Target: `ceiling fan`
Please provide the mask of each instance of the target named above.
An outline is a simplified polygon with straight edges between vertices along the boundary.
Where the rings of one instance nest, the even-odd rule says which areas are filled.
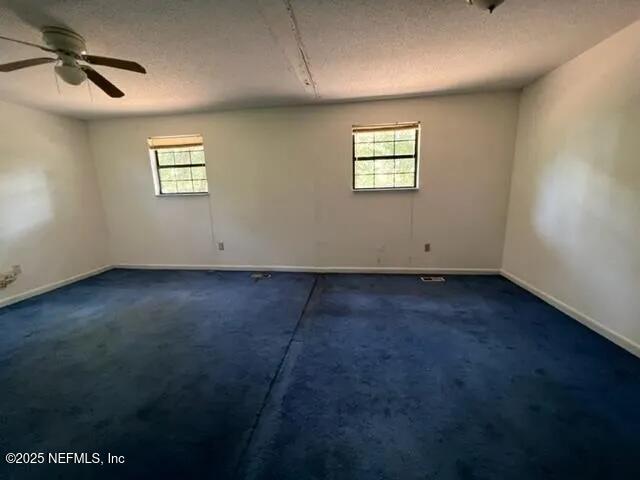
[[[108,80],[94,69],[90,65],[105,66],[145,74],[145,68],[136,62],[107,57],[86,54],[86,45],[83,37],[70,29],[62,27],[42,27],[42,38],[46,46],[2,36],[1,39],[35,47],[55,55],[55,57],[42,57],[18,61],[0,65],[0,72],[9,72],[29,67],[45,64],[56,63],[55,72],[65,82],[72,85],[81,85],[87,78],[112,98],[124,97],[124,93]]]
[[[465,0],[470,5],[474,5],[483,10],[488,10],[491,14],[499,6],[505,1],[503,0]]]

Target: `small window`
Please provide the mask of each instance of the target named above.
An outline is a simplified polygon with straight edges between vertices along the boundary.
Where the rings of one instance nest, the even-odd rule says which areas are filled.
[[[417,189],[418,155],[420,127],[419,123],[404,123],[400,124],[367,126],[353,126],[353,189],[357,191],[364,190],[390,190]]]
[[[154,176],[156,195],[195,195],[208,193],[208,187],[205,160],[202,137],[198,135],[190,135],[188,136],[162,137],[153,137],[148,139]]]

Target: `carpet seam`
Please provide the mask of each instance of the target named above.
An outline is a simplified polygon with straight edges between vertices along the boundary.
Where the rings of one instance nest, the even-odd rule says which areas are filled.
[[[289,353],[291,347],[303,320],[318,282],[318,274],[316,274],[312,285],[290,338],[285,348],[284,353],[268,386],[268,388],[250,431],[248,438],[242,450],[234,469],[233,478],[238,478],[240,468],[252,442],[255,433],[262,417],[263,412],[271,395],[273,389],[280,375]]]

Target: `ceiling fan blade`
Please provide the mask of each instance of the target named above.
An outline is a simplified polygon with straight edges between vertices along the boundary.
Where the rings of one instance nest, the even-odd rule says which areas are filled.
[[[56,52],[53,49],[33,43],[12,38],[3,36],[0,35],[0,39],[1,39],[33,47],[38,48],[44,51],[51,52]]]
[[[124,96],[124,93],[108,80],[92,68],[88,66],[82,66],[81,68],[86,74],[90,81],[91,81],[97,86],[101,89],[109,96],[113,98],[119,98]]]
[[[54,58],[43,57],[41,58],[36,58],[23,60],[0,65],[0,72],[9,72],[29,67],[50,63],[54,63],[58,60]]]
[[[135,72],[145,74],[146,70],[143,66],[135,62],[131,61],[107,57],[91,55],[83,55],[84,60],[91,64],[111,67]]]

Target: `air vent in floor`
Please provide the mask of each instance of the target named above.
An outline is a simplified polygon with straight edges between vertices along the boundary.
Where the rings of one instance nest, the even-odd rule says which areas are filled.
[[[271,278],[271,274],[266,272],[255,272],[251,274],[251,278],[257,281],[258,280]]]
[[[439,283],[446,282],[445,278],[441,276],[422,276],[421,275],[420,280],[425,283]]]

